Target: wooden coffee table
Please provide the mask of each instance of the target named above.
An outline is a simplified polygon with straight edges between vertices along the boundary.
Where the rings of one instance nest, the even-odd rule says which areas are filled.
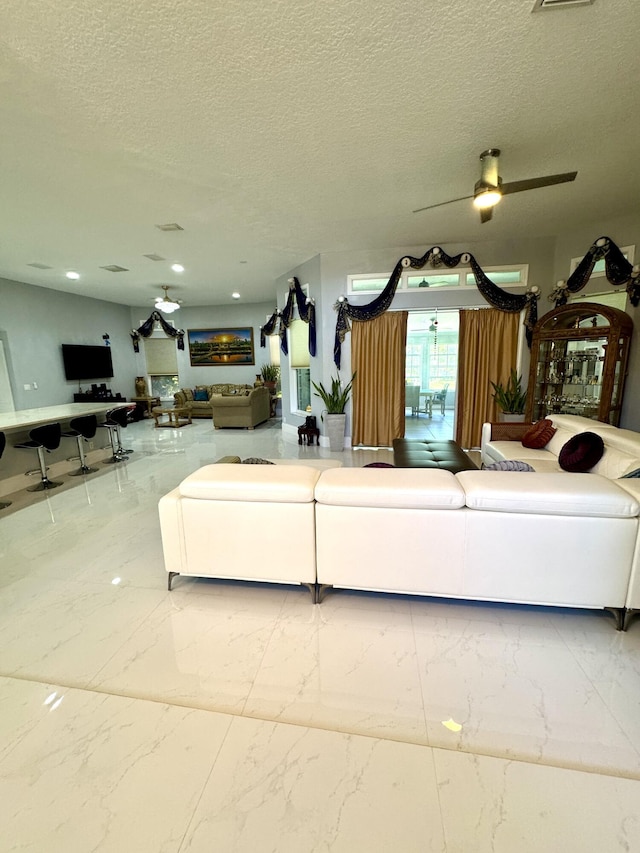
[[[130,397],[131,401],[136,403],[137,420],[145,417],[151,418],[153,407],[160,407],[161,403],[160,397],[155,396],[146,395]]]
[[[151,411],[155,421],[155,428],[179,428],[192,422],[190,411],[188,408],[176,407],[166,408],[156,407]],[[160,423],[160,419],[163,415],[167,415],[168,421]]]

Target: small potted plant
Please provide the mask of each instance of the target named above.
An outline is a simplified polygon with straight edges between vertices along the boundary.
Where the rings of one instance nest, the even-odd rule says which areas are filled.
[[[511,368],[509,378],[506,384],[489,381],[494,390],[493,398],[498,407],[502,412],[501,420],[506,422],[513,421],[523,421],[527,395],[527,391],[522,389],[522,377],[518,375],[515,368]]]
[[[274,391],[280,376],[280,368],[278,365],[268,364],[263,364],[261,368],[261,373],[264,384],[270,391]]]
[[[320,415],[323,422],[325,411],[327,416],[327,433],[329,437],[330,450],[342,450],[344,445],[344,437],[346,417],[345,409],[349,400],[355,376],[355,372],[349,382],[343,387],[339,377],[332,378],[330,391],[325,388],[323,384],[312,383],[315,389],[315,396],[320,397],[325,407],[324,412]]]

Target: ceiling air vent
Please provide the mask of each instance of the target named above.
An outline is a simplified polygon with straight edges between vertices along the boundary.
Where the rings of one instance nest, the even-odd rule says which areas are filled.
[[[48,269],[52,269],[54,267],[40,263],[34,262],[32,263],[28,263],[27,265],[34,268],[44,270]]]
[[[153,261],[162,261],[166,260],[165,258],[157,254],[153,253],[149,254],[144,254],[143,256]],[[159,227],[161,226],[156,226]]]
[[[175,223],[167,223],[169,224],[155,225],[159,230],[167,232],[174,231],[180,231],[185,230],[179,224]]]
[[[129,270],[118,265],[112,264],[114,265],[110,265],[99,267],[102,269],[115,273],[119,272],[130,271]]]
[[[595,0],[536,0],[532,12],[536,12],[550,9],[592,5]]]

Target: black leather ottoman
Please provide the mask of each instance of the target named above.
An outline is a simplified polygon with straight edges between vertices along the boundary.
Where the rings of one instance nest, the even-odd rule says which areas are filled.
[[[394,463],[396,467],[405,468],[440,468],[448,470],[454,473],[465,470],[477,470],[477,466],[454,440],[421,440],[393,439]]]

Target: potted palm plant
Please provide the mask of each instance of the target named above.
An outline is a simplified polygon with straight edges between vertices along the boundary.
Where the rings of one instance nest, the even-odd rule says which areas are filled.
[[[331,451],[338,451],[343,449],[346,417],[345,409],[350,397],[355,376],[355,372],[349,382],[343,387],[339,377],[334,377],[331,381],[331,390],[327,390],[322,383],[312,383],[315,389],[315,396],[320,397],[325,407],[320,419],[324,420],[324,414],[327,414],[327,432],[329,439],[329,446]]]
[[[527,391],[522,389],[522,377],[518,375],[516,369],[512,368],[510,372],[509,378],[506,384],[489,381],[495,391],[492,396],[502,413],[501,420],[506,422],[513,421],[523,421],[527,395]]]

